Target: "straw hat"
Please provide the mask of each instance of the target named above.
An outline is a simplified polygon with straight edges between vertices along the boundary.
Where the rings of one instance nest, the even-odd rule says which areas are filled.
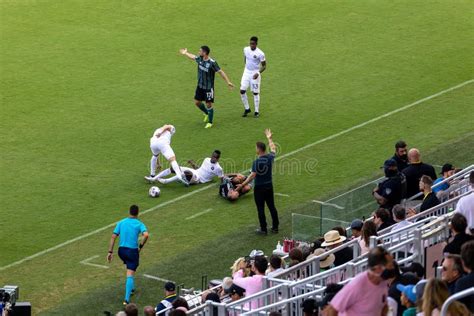
[[[334,254],[330,254],[322,259],[320,259],[320,268],[327,268],[333,264],[335,260],[335,256]],[[324,249],[320,248],[317,248],[309,257],[308,255],[308,259],[310,259],[314,257],[319,256],[325,253],[326,252]]]
[[[342,236],[340,236],[339,232],[335,230],[330,230],[332,231],[328,231],[324,236],[324,242],[320,245],[324,247],[329,246],[340,243],[346,240],[346,237]]]

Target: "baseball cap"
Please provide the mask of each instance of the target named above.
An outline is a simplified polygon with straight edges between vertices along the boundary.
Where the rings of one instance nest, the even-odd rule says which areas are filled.
[[[417,296],[415,288],[415,285],[407,285],[405,286],[401,284],[398,284],[396,287],[398,290],[406,296],[408,300],[414,304],[415,304],[417,300]]]
[[[455,170],[454,166],[452,164],[448,163],[447,163],[443,165],[441,170],[441,174],[443,174],[445,172],[452,171],[450,170]]]
[[[264,254],[265,253],[261,250],[255,250],[257,249],[253,250],[252,250],[249,255],[250,258],[253,259],[258,256],[263,256]]]
[[[391,159],[386,160],[384,163],[384,164],[383,168],[396,167],[397,167],[397,163],[396,160],[395,160],[391,158]]]
[[[164,287],[166,291],[167,291],[171,292],[176,290],[176,287],[174,283],[172,282],[166,282]]]
[[[352,229],[361,230],[363,225],[363,221],[359,219],[354,219],[351,224],[350,227]]]

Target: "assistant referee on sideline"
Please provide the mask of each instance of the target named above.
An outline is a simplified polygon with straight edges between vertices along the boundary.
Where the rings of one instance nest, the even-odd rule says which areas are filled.
[[[139,265],[139,253],[147,241],[149,236],[146,226],[138,219],[139,207],[136,205],[131,205],[129,212],[129,217],[118,222],[114,230],[110,241],[107,259],[109,263],[112,261],[114,245],[117,237],[119,237],[119,242],[118,255],[126,266],[127,270],[126,288],[124,302],[124,306],[130,302],[130,296],[135,289],[134,280],[134,275]],[[142,235],[142,239],[139,244],[139,236]]]
[[[266,129],[265,134],[267,138],[270,150],[270,153],[266,154],[266,145],[262,142],[256,142],[256,151],[258,158],[253,163],[251,173],[242,184],[237,185],[236,190],[240,191],[244,187],[254,179],[255,179],[254,188],[254,195],[255,203],[257,208],[260,228],[255,232],[260,235],[267,235],[268,233],[265,212],[265,203],[269,209],[272,219],[272,224],[271,233],[278,233],[279,222],[278,213],[274,203],[274,196],[272,178],[272,167],[276,153],[276,147],[272,139],[272,133],[270,129]]]

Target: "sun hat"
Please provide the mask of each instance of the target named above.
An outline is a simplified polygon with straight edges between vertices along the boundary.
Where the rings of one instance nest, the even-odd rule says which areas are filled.
[[[335,256],[334,254],[330,254],[328,255],[322,259],[320,259],[320,268],[327,268],[333,264],[335,260]],[[320,256],[326,252],[324,249],[320,248],[317,248],[310,256],[309,255],[307,259],[309,259],[313,258],[317,256]]]
[[[340,236],[339,232],[335,230],[331,230],[324,234],[324,242],[320,245],[324,247],[340,243],[346,240],[346,237],[342,236]]]

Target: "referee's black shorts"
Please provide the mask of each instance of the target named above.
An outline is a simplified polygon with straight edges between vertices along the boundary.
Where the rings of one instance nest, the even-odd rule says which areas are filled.
[[[131,270],[136,271],[139,265],[139,250],[137,247],[136,249],[124,247],[119,247],[118,250],[118,255],[125,265],[126,265],[127,269]]]

